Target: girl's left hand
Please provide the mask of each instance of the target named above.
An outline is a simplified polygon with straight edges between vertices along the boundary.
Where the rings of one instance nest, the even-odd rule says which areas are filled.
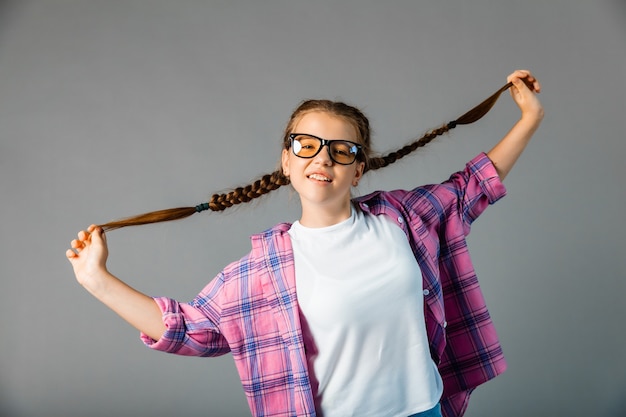
[[[507,81],[514,83],[510,90],[511,96],[521,110],[523,118],[529,117],[540,121],[543,117],[544,112],[543,107],[537,97],[537,93],[541,93],[541,86],[539,82],[529,70],[517,70],[507,77]]]

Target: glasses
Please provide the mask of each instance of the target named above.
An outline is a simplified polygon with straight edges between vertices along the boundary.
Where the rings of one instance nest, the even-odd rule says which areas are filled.
[[[362,148],[360,144],[345,140],[327,140],[312,135],[306,134],[293,133],[289,135],[290,142],[293,154],[301,158],[312,158],[316,156],[326,144],[330,158],[336,163],[343,165],[350,165],[355,161],[359,152]]]

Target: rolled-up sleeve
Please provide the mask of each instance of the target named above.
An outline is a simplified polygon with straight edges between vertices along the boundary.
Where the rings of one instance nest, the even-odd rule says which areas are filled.
[[[494,165],[485,153],[481,153],[467,164],[467,168],[471,174],[475,177],[477,185],[478,185],[488,200],[489,204],[493,204],[501,198],[506,195],[506,189],[499,176]]]
[[[161,311],[166,330],[160,340],[155,340],[142,332],[140,336],[145,345],[152,349],[185,356],[218,356],[228,353],[230,349],[227,342],[220,332],[216,320],[195,302],[193,303],[181,303],[168,297],[156,297],[155,300]]]
[[[494,203],[506,195],[506,189],[499,176],[492,162],[485,153],[481,153],[469,162],[467,164],[465,169],[454,174],[451,177],[444,185],[451,186],[455,188],[458,194],[458,211],[464,226],[466,236],[469,233],[471,224],[489,205]]]

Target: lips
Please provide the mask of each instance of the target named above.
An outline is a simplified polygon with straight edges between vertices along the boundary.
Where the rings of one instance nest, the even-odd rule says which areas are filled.
[[[308,174],[307,178],[318,181],[327,182],[332,182],[332,179],[322,174],[318,173],[314,173],[309,175]]]

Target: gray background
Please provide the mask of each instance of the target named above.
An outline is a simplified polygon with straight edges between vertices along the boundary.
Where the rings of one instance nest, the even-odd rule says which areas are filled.
[[[201,203],[213,192],[242,184],[277,166],[281,131],[289,114],[301,99],[312,97],[343,99],[360,107],[371,117],[378,151],[389,151],[464,112],[501,86],[515,68],[532,68],[544,86],[545,121],[506,183],[510,194],[476,222],[468,243],[509,362],[509,371],[476,391],[466,416],[626,416],[626,302],[625,223],[626,9],[623,1],[542,0],[414,1],[115,1],[0,1],[0,277],[0,405],[5,416],[237,416],[250,415],[230,356],[211,359],[185,358],[149,351],[137,338],[137,333],[77,285],[64,253],[75,233],[90,224],[151,210]],[[230,213],[197,215],[182,222],[110,232],[110,270],[145,293],[190,300],[224,265],[249,251],[248,235],[299,215],[297,196],[288,187]],[[519,113],[507,93],[479,124],[460,128],[405,161],[367,176],[358,192],[362,194],[377,188],[403,188],[442,180],[479,152],[490,149],[517,119]]]

